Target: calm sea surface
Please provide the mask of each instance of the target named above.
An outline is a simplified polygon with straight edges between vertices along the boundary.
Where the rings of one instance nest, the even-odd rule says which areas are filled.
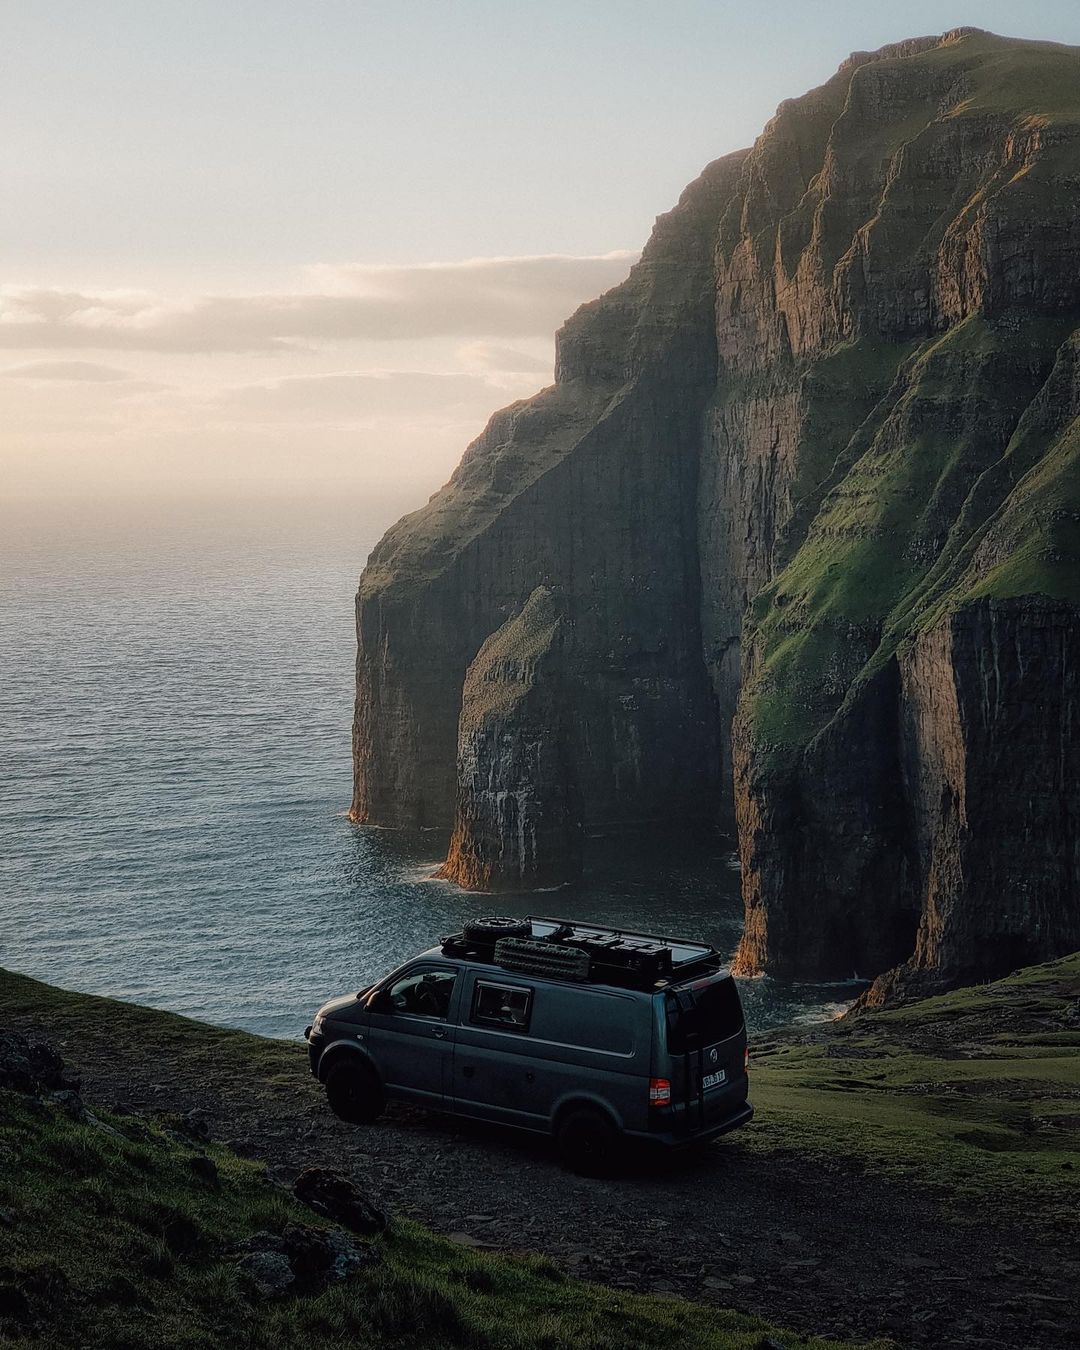
[[[446,840],[358,828],[347,822],[353,651],[352,596],[362,563],[390,516],[353,505],[252,513],[199,508],[102,514],[89,510],[4,514],[0,532],[0,965],[64,986],[123,998],[274,1036],[296,1037],[324,997],[361,986],[473,915],[491,911],[492,901],[427,879]],[[742,917],[730,840],[595,848],[584,883],[570,890],[497,901],[500,911],[568,914],[702,937],[733,951]],[[742,983],[753,1027],[830,1015],[854,994],[847,988],[781,984],[767,979]]]

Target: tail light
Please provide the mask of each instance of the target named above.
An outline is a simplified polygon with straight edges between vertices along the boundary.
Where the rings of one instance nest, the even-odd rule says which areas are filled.
[[[664,1107],[671,1105],[671,1081],[661,1078],[651,1078],[649,1085],[649,1107]]]

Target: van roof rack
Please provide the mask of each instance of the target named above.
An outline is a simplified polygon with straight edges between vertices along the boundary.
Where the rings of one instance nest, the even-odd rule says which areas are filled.
[[[521,919],[482,919],[465,924],[463,932],[446,937],[441,944],[444,953],[497,964],[518,973],[540,975],[551,978],[648,990],[665,987],[693,975],[720,969],[723,963],[720,953],[708,944],[575,920],[531,915]]]

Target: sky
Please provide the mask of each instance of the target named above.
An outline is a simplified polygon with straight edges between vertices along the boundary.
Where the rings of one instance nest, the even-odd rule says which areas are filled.
[[[551,382],[554,329],[574,308],[624,277],[656,218],[710,159],[752,142],[779,102],[826,80],[849,52],[969,23],[1010,35],[1080,43],[1080,6],[1073,0],[915,2],[783,0],[746,5],[719,0],[383,0],[0,0],[6,67],[0,86],[0,169],[6,189],[0,253],[0,499],[10,502],[344,496],[418,503],[439,486],[492,411]]]

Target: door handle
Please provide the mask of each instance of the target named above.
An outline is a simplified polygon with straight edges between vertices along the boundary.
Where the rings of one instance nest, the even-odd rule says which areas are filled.
[[[433,1029],[433,1036],[438,1039],[443,1039],[446,1037],[447,1033],[446,1029],[440,1028]]]

